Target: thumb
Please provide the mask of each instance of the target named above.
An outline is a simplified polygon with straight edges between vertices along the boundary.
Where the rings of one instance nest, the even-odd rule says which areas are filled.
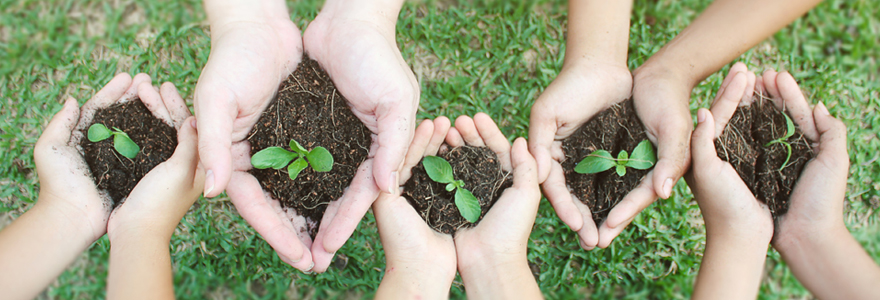
[[[846,147],[846,129],[844,124],[839,120],[831,116],[824,104],[821,102],[814,107],[813,116],[816,128],[819,133],[819,146],[817,158],[826,162],[837,171],[846,174],[849,164],[849,159]]]
[[[59,112],[55,114],[39,138],[37,143],[36,148],[41,148],[54,145],[62,146],[66,146],[70,140],[73,131],[78,121],[80,111],[76,100],[72,98],[68,98]]]
[[[192,125],[195,120],[195,117],[188,117],[178,131],[178,144],[172,156],[169,160],[179,160],[183,165],[190,166],[189,170],[187,174],[190,175],[194,172],[199,160],[198,145],[198,135],[195,128]]]
[[[387,109],[387,113],[378,116],[378,129],[376,141],[378,145],[374,158],[373,169],[373,174],[377,186],[380,190],[394,195],[398,191],[400,173],[399,170],[407,152],[409,146],[413,138],[414,116],[409,114],[405,109],[405,105],[395,104],[390,104],[393,106]]]
[[[231,177],[232,169],[231,144],[231,137],[233,129],[233,123],[237,115],[237,107],[230,95],[216,92],[211,83],[204,83],[200,81],[196,87],[194,104],[198,130],[198,150],[203,165],[206,171],[205,186],[204,191],[205,197],[215,197],[224,191]]]
[[[698,124],[692,135],[691,145],[692,149],[692,158],[694,167],[704,166],[712,161],[712,160],[717,159],[717,155],[714,143],[714,139],[716,131],[714,117],[709,110],[702,108],[697,111],[698,120]]]
[[[659,132],[656,136],[658,141],[657,145],[658,151],[658,161],[654,169],[653,180],[653,184],[657,195],[664,199],[668,199],[671,195],[672,189],[675,184],[685,172],[689,161],[689,145],[692,122],[687,113],[687,117],[682,117],[672,116],[660,124]]]
[[[554,140],[555,134],[558,129],[555,120],[551,118],[547,118],[548,114],[540,103],[536,103],[533,107],[530,117],[529,134],[529,149],[535,158],[537,166],[537,173],[539,182],[543,183],[549,176],[552,165],[552,157],[550,153],[550,149]]]

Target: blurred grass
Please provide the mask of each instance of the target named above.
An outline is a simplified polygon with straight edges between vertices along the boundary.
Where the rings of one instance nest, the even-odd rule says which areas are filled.
[[[83,102],[118,72],[145,72],[158,81],[173,81],[189,101],[196,81],[209,52],[209,33],[200,1],[50,1],[14,0],[0,2],[0,114],[5,122],[0,123],[0,228],[31,207],[39,191],[32,156],[34,143],[45,124],[67,96]],[[562,62],[566,19],[564,1],[538,1],[474,3],[406,3],[398,23],[398,43],[422,85],[420,118],[485,112],[494,117],[508,136],[526,136],[531,103],[557,74]],[[880,260],[880,229],[877,210],[880,205],[880,102],[877,59],[880,55],[880,3],[875,0],[827,1],[739,59],[757,71],[772,67],[791,71],[812,102],[823,101],[833,114],[847,123],[851,164],[846,219],[852,233],[876,260]],[[305,275],[284,264],[264,241],[240,218],[227,198],[200,199],[180,224],[171,246],[177,297],[188,299],[217,298],[371,298],[383,273],[384,256],[371,213],[367,215],[350,241],[338,252],[343,258],[325,274]],[[658,202],[641,213],[608,250],[580,251],[574,234],[558,220],[549,204],[543,201],[529,245],[529,260],[540,267],[539,284],[549,298],[689,298],[706,238],[699,210],[684,182],[679,182],[672,198]],[[711,1],[701,0],[636,1],[632,19],[629,64],[634,69],[690,22]],[[43,294],[42,298],[104,298],[109,243],[105,238],[98,241]],[[789,299],[810,298],[774,250],[770,250],[760,299]],[[692,93],[692,110],[708,106],[727,68],[705,79]],[[317,13],[321,3],[313,0],[291,4],[291,16],[302,30]],[[450,296],[461,299],[464,293],[457,281]]]

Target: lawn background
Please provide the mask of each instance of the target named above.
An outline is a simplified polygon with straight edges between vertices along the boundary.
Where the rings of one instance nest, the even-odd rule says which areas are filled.
[[[6,225],[34,204],[39,190],[33,162],[33,146],[46,123],[67,96],[84,103],[117,72],[146,72],[157,81],[176,83],[189,104],[199,73],[209,54],[209,33],[200,1],[72,1],[1,0],[0,5],[0,159],[0,228]],[[400,15],[397,39],[404,57],[416,73],[422,89],[419,117],[471,115],[481,111],[493,116],[509,137],[526,136],[531,103],[559,72],[564,51],[565,1],[505,2],[407,2]],[[878,67],[880,32],[880,0],[828,1],[739,58],[757,72],[770,67],[791,71],[813,103],[822,100],[833,114],[847,123],[851,164],[845,218],[851,232],[877,261],[880,257],[880,228],[877,210],[880,205],[880,129]],[[337,262],[324,274],[306,275],[284,264],[238,214],[226,197],[199,200],[182,221],[171,243],[177,297],[185,299],[222,298],[371,298],[381,278],[385,260],[371,212],[339,253]],[[539,285],[548,298],[689,298],[705,244],[705,233],[699,209],[682,180],[670,199],[659,201],[642,212],[609,248],[587,252],[579,249],[575,234],[561,223],[546,200],[542,204],[529,245],[529,261],[539,267]],[[704,0],[636,1],[632,18],[629,64],[634,69],[697,16],[711,2]],[[105,236],[88,249],[40,298],[83,299],[104,298],[109,244]],[[760,299],[811,298],[780,259],[779,253],[770,249]],[[692,93],[691,110],[708,106],[728,67],[699,84]],[[322,1],[288,1],[293,20],[302,30],[317,13]],[[454,283],[450,297],[465,297],[459,280]]]

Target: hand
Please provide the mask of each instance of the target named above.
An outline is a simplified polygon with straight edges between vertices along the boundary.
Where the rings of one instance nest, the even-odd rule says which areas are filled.
[[[497,201],[476,227],[458,230],[454,238],[459,270],[468,294],[472,298],[520,298],[524,299],[541,298],[541,293],[529,268],[526,254],[529,235],[533,227],[541,197],[538,183],[536,162],[528,151],[526,139],[518,138],[512,147],[491,118],[487,114],[479,113],[472,119],[465,116],[459,117],[447,137],[447,144],[453,148],[466,144],[473,146],[486,146],[497,154],[504,170],[513,171],[514,181],[513,186],[505,190]]]
[[[322,272],[328,267],[335,252],[344,244],[377,196],[377,189],[390,193],[397,193],[401,165],[412,137],[419,97],[419,87],[415,77],[397,48],[394,30],[401,3],[396,3],[387,7],[373,7],[374,3],[329,1],[304,33],[304,45],[308,54],[327,71],[342,95],[348,99],[354,113],[374,135],[369,155],[370,159],[361,166],[371,172],[359,172],[349,188],[340,200],[329,205],[311,250],[315,263],[315,271]]]
[[[178,144],[172,156],[164,162],[158,165],[142,178],[124,201],[111,214],[107,227],[111,242],[120,234],[149,233],[170,240],[172,233],[181,219],[203,191],[204,181],[204,171],[199,164],[197,148],[198,136],[193,125],[195,121],[185,103],[172,83],[164,83],[159,92],[148,82],[142,82],[138,88],[138,95],[154,116],[167,122],[178,131]]]
[[[398,193],[392,194],[382,193],[372,206],[386,258],[385,274],[377,292],[376,299],[420,298],[446,298],[456,273],[456,255],[452,236],[433,231],[419,215],[410,203]],[[424,120],[416,130],[414,138],[407,155],[399,183],[403,185],[410,177],[412,167],[416,166],[424,156],[437,154],[450,128],[450,121],[443,116],[433,120]]]
[[[599,243],[601,248],[607,246],[613,236],[609,237],[606,244],[600,244],[600,232],[593,221],[590,209],[569,192],[560,163],[564,158],[561,147],[561,141],[573,134],[587,121],[612,105],[623,101],[630,97],[632,86],[632,77],[626,66],[609,63],[575,63],[572,67],[564,67],[559,75],[541,95],[533,106],[530,119],[529,148],[537,160],[539,180],[542,184],[545,195],[553,206],[559,218],[574,231],[578,232],[581,246],[585,249],[593,249]],[[656,198],[652,191],[647,193],[632,193],[626,198],[642,197],[639,202],[649,202]]]
[[[302,42],[300,32],[290,20],[283,1],[248,3],[240,7],[216,6],[215,2],[205,2],[211,24],[212,36],[211,54],[196,86],[194,103],[199,135],[199,151],[202,164],[207,171],[205,182],[205,197],[214,197],[228,188],[228,195],[241,215],[276,251],[282,260],[300,270],[307,271],[311,269],[312,260],[308,250],[311,241],[306,233],[304,239],[300,231],[304,226],[304,219],[282,209],[279,203],[267,195],[253,176],[246,172],[250,169],[249,145],[245,138],[277,90],[279,85],[295,68],[302,56]]]

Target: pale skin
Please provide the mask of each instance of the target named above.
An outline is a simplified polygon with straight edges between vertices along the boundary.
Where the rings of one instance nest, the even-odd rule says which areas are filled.
[[[396,19],[403,1],[327,1],[319,14],[302,35],[289,18],[284,1],[205,0],[205,5],[212,31],[212,53],[195,90],[195,106],[200,132],[201,160],[207,171],[205,195],[211,198],[226,190],[239,212],[276,251],[282,260],[300,270],[322,272],[328,267],[335,253],[345,243],[380,192],[393,193],[397,190],[403,158],[413,135],[420,88],[412,72],[400,54],[394,39]],[[250,167],[248,146],[245,139],[263,109],[267,106],[279,84],[295,68],[303,53],[303,47],[330,75],[340,92],[348,99],[353,111],[373,133],[369,158],[360,167],[350,187],[340,199],[329,204],[314,242],[305,233],[306,221],[294,211],[282,209],[277,201],[266,195],[254,178],[246,172]]]
[[[83,251],[97,239],[109,232],[111,241],[111,268],[108,280],[108,297],[129,299],[137,297],[150,298],[173,298],[168,241],[170,235],[177,223],[202,190],[203,171],[194,181],[197,163],[195,130],[190,125],[179,131],[179,146],[172,158],[158,166],[141,181],[124,203],[111,213],[110,199],[95,186],[78,146],[96,110],[138,97],[156,117],[177,128],[182,128],[189,111],[173,85],[167,82],[159,89],[152,86],[149,76],[140,73],[133,78],[127,74],[118,74],[80,109],[75,99],[69,99],[47,126],[35,147],[35,160],[40,181],[40,194],[36,205],[0,232],[0,287],[9,299],[33,299],[44,289]],[[186,201],[177,201],[183,193],[180,186],[191,187]],[[159,232],[168,233],[163,245],[152,238]],[[118,233],[132,227],[138,228],[138,232]],[[120,272],[119,268],[138,271]],[[126,294],[132,291],[142,291],[138,294]]]
[[[505,191],[493,207],[475,228],[459,230],[453,237],[431,230],[406,200],[398,195],[382,194],[373,207],[388,262],[385,275],[377,293],[377,298],[388,299],[413,298],[446,298],[457,267],[470,298],[502,298],[535,299],[543,297],[527,264],[526,247],[540,199],[535,162],[527,149],[527,142],[521,138],[511,145],[488,115],[480,113],[471,118],[464,115],[455,120],[455,128],[450,129],[449,120],[443,117],[424,121],[417,129],[406,159],[401,179],[409,179],[411,169],[426,155],[435,155],[449,147],[468,146],[485,146],[497,153],[503,169],[513,172],[514,185]]]
[[[658,198],[669,198],[674,185],[687,169],[690,162],[689,145],[692,126],[688,105],[691,90],[698,83],[817,4],[819,0],[801,0],[782,2],[719,0],[713,2],[699,17],[630,76],[626,64],[629,20],[632,1],[570,1],[567,48],[564,66],[559,75],[537,100],[531,114],[530,147],[538,162],[539,175],[545,195],[551,203],[562,221],[578,234],[582,249],[606,248],[638,214]],[[632,95],[637,113],[644,124],[649,138],[658,149],[658,161],[654,169],[610,212],[605,222],[596,226],[588,209],[567,190],[562,168],[557,162],[564,158],[559,141],[569,136],[594,115],[615,103],[621,102]]]

